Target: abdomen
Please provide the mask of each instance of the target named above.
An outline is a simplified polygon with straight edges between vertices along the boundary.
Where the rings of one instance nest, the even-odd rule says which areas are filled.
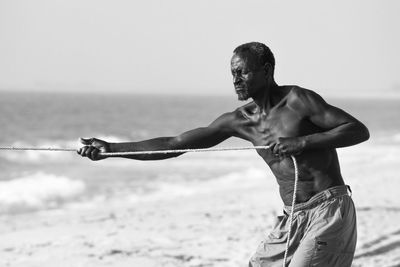
[[[323,150],[309,150],[295,157],[297,162],[299,175],[297,195],[298,203],[304,202],[311,198],[314,195],[333,186],[342,185],[344,184],[340,171],[340,169],[337,154],[335,149],[325,149]],[[291,205],[291,201],[293,193],[295,175],[293,162],[290,156],[281,160],[274,161],[270,161],[268,165],[269,165],[276,178],[280,188],[280,193],[285,205]]]

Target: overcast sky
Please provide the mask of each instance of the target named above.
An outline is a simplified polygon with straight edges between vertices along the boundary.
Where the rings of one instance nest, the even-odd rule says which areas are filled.
[[[145,0],[141,1],[65,0],[6,1],[0,0],[0,90],[115,92],[153,93],[222,94],[227,95],[233,93],[230,63],[232,51],[237,45],[251,41],[259,41],[269,45],[276,57],[276,81],[280,84],[295,84],[315,90],[323,95],[364,96],[383,95],[387,96],[400,95],[400,56],[398,51],[400,47],[400,1],[381,0],[371,1],[363,0],[355,1],[343,0],[327,1],[205,0]]]

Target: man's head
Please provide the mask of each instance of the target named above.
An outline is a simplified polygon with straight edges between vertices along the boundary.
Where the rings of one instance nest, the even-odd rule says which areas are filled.
[[[251,97],[253,97],[261,91],[259,90],[265,90],[271,80],[273,81],[273,76],[275,64],[274,56],[270,49],[266,45],[256,42],[251,42],[239,46],[234,50],[234,54],[231,61],[231,69],[233,77],[233,81],[239,100],[246,100]]]

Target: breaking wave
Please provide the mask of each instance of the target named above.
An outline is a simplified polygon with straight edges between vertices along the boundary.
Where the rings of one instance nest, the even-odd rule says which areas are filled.
[[[39,172],[8,181],[0,181],[0,214],[13,214],[52,208],[56,208],[68,201],[74,200],[85,192],[85,186],[84,182],[78,180],[74,180],[67,177]]]

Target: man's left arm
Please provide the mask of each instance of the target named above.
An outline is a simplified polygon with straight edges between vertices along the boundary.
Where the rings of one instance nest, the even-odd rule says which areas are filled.
[[[325,102],[322,97],[312,91],[303,89],[301,93],[297,93],[296,108],[299,108],[303,116],[312,123],[322,129],[322,131],[307,135],[293,138],[280,138],[276,151],[273,151],[277,154],[281,154],[288,155],[301,153],[303,150],[329,148],[336,148],[354,145],[360,143],[369,139],[369,132],[366,126],[354,117],[344,111]]]

